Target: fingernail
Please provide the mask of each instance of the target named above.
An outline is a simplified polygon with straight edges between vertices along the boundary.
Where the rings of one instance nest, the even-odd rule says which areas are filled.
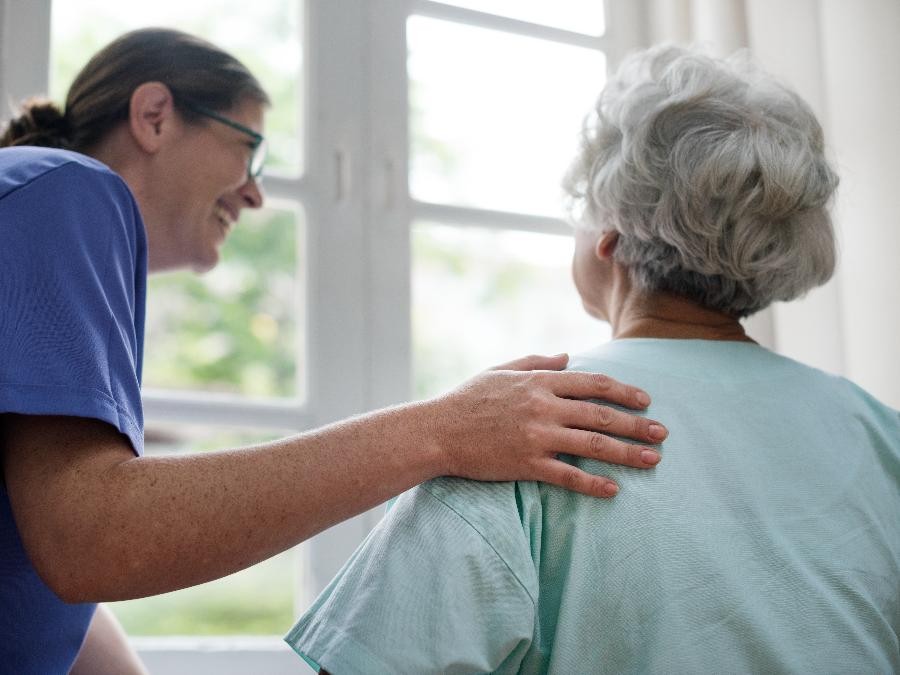
[[[653,451],[646,450],[641,452],[641,459],[644,463],[656,465],[661,459],[661,456],[657,453]]]
[[[651,424],[648,431],[651,438],[655,440],[662,440],[666,438],[667,434],[667,430],[662,426],[658,424]]]
[[[612,483],[607,483],[603,489],[603,494],[607,497],[611,497],[615,496],[618,492],[619,488],[616,484]]]
[[[644,392],[639,391],[636,396],[637,401],[641,406],[646,407],[650,405],[650,399],[649,395]]]

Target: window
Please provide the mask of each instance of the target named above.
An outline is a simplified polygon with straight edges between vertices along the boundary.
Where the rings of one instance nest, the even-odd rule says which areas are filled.
[[[584,315],[568,276],[573,241],[563,219],[558,184],[576,144],[580,122],[604,83],[609,55],[619,50],[616,18],[600,0],[554,2],[434,2],[426,0],[299,0],[155,2],[92,0],[49,0],[8,0],[0,6],[0,28],[14,39],[0,50],[17,58],[0,61],[0,96],[17,99],[48,87],[57,100],[87,56],[123,30],[145,25],[168,25],[199,34],[235,53],[259,76],[276,103],[266,122],[274,157],[266,171],[267,208],[243,218],[225,248],[221,266],[205,276],[168,275],[153,280],[148,300],[145,404],[148,438],[155,452],[199,451],[271,438],[377,407],[444,391],[485,367],[525,354],[576,351],[606,339],[608,328]],[[188,641],[139,642],[151,666],[170,672],[239,672],[238,657],[222,659],[214,653],[222,644],[199,635],[282,634],[337,570],[381,513],[362,515],[261,566],[199,588],[120,606],[118,611],[133,635],[195,635]],[[301,663],[272,641],[242,644],[258,672],[275,672],[285,655],[298,670]]]
[[[527,25],[479,12],[459,10],[435,3],[419,3],[407,23],[410,135],[410,188],[415,207],[412,240],[414,392],[420,397],[441,392],[478,370],[526,353],[572,351],[608,339],[608,327],[586,317],[567,273],[574,243],[561,220],[561,179],[575,150],[581,122],[607,77],[604,50],[572,42],[563,31],[549,31],[545,25]],[[545,3],[452,3],[470,8],[485,7],[527,18],[550,15],[554,25],[581,25],[597,34],[604,32],[602,2],[557,4],[549,14]]]

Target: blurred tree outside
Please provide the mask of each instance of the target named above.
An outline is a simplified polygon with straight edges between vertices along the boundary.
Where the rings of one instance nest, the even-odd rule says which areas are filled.
[[[211,636],[236,635],[282,635],[289,629],[295,617],[293,605],[293,578],[296,568],[293,551],[288,551],[250,568],[216,581],[175,592],[132,601],[109,603],[128,635],[155,636],[182,635]]]
[[[413,261],[413,330],[414,394],[418,399],[445,392],[466,378],[488,367],[531,353],[553,354],[563,352],[575,353],[589,349],[609,339],[609,326],[586,315],[568,272],[574,244],[571,236],[495,230],[475,227],[460,228],[432,223],[416,223],[412,235]]]
[[[150,283],[146,343],[145,386],[206,390],[262,397],[289,397],[298,395],[297,329],[297,300],[296,239],[304,233],[295,212],[267,210],[245,213],[224,247],[219,265],[202,277],[187,271],[153,277]]]
[[[577,145],[581,121],[605,78],[605,56],[601,52],[415,15],[407,21],[410,143],[410,188],[414,198],[445,204],[562,217],[562,195],[559,184]],[[528,353],[578,352],[610,339],[608,326],[589,317],[582,308],[569,271],[574,244],[570,236],[417,221],[411,229],[412,273],[413,393],[418,399],[444,392],[480,370]],[[594,26],[603,33],[603,3],[568,0],[563,3],[450,1],[454,4],[551,23],[551,18],[575,27]],[[571,82],[589,83],[584,87],[572,87]]]
[[[236,635],[282,635],[289,629],[294,619],[293,596],[293,577],[296,567],[293,551],[288,551],[250,568],[216,581],[175,592],[132,601],[109,603],[128,635],[155,636],[182,635],[211,636]]]

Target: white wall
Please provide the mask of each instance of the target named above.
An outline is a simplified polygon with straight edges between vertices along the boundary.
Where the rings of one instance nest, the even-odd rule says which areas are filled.
[[[830,136],[842,181],[835,215],[842,231],[841,290],[846,375],[892,406],[900,409],[900,131],[897,126],[900,115],[900,3],[896,0],[824,0],[820,1],[823,69]]]
[[[746,4],[748,44],[756,59],[770,72],[794,88],[809,102],[823,126],[831,148],[830,155],[835,160],[829,125],[830,115],[826,104],[821,39],[819,27],[819,0],[793,0],[786,2],[775,0],[752,0]],[[780,303],[773,307],[775,342],[780,353],[835,373],[846,374],[842,321],[843,316],[840,292],[841,264],[829,284],[812,291],[803,299],[787,304]],[[840,239],[840,223],[836,227]]]
[[[45,0],[37,2],[33,0],[0,0],[0,119],[6,119],[11,105],[18,105],[24,98],[33,94],[35,81],[45,84],[42,90],[46,91],[49,68],[49,36],[45,28],[49,23],[50,3]]]

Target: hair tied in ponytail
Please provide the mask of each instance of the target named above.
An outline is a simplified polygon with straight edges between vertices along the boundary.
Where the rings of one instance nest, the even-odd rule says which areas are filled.
[[[0,147],[15,146],[39,146],[57,148],[69,148],[71,144],[71,126],[69,120],[56,104],[46,99],[31,99],[24,102],[20,115],[10,121],[0,137]]]

